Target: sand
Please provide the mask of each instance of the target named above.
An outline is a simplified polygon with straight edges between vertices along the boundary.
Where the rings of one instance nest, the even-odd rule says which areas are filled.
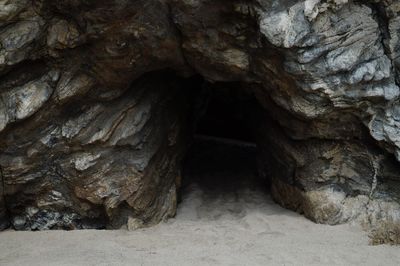
[[[243,191],[239,198],[226,196],[210,199],[197,186],[192,186],[191,191],[180,206],[177,217],[157,226],[132,232],[124,230],[110,231],[99,231],[91,230],[79,231],[15,232],[11,231],[0,233],[0,265],[152,265],[358,265],[400,265],[400,248],[391,246],[369,246],[367,235],[358,227],[346,225],[334,226],[314,224],[303,217],[278,206],[266,195],[252,191]]]
[[[0,233],[0,265],[119,265],[300,265],[400,265],[400,248],[386,245],[370,246],[367,234],[360,227],[348,225],[332,226],[315,224],[298,214],[282,208],[275,204],[263,187],[253,180],[254,175],[246,170],[235,169],[235,164],[231,162],[230,172],[223,172],[226,166],[218,164],[221,169],[217,169],[213,166],[197,168],[196,163],[189,164],[188,175],[192,175],[192,180],[186,183],[176,217],[154,227],[130,232],[126,230],[104,231],[87,230],[83,231],[70,231],[20,232],[8,231]],[[243,158],[252,158],[246,153]]]

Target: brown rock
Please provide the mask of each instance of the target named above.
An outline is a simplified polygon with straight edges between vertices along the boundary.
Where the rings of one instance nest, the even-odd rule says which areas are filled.
[[[0,194],[0,228],[11,222],[15,229],[92,228],[117,228],[130,222],[133,229],[139,224],[150,225],[174,215],[176,208],[176,191],[179,187],[181,161],[189,144],[196,118],[200,116],[207,97],[201,90],[208,86],[230,98],[225,89],[232,87],[256,97],[261,108],[250,108],[243,113],[253,127],[260,153],[259,159],[260,171],[271,179],[273,196],[282,205],[301,212],[316,222],[334,224],[357,220],[379,231],[389,223],[395,228],[400,223],[399,192],[400,124],[398,74],[399,5],[394,1],[273,1],[189,1],[185,0],[111,1],[32,1],[19,0],[0,3],[0,80],[0,165],[3,173]]]

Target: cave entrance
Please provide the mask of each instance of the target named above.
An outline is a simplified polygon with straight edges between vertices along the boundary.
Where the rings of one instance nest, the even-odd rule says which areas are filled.
[[[190,216],[186,218],[214,220],[221,217],[244,216],[247,211],[264,205],[268,200],[268,188],[266,180],[258,174],[257,158],[258,150],[254,134],[255,130],[258,103],[254,95],[242,88],[238,83],[222,83],[220,84],[207,85],[204,105],[198,116],[192,145],[187,154],[183,167],[183,180],[179,195],[179,203],[177,217]]]

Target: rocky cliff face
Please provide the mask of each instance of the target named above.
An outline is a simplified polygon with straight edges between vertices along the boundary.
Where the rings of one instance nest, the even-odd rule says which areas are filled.
[[[10,224],[17,229],[79,228],[118,227],[127,223],[134,227],[157,222],[174,214],[181,161],[190,140],[191,129],[202,100],[201,89],[194,75],[200,76],[208,86],[234,82],[243,90],[255,96],[263,108],[249,114],[256,125],[257,143],[261,151],[260,170],[271,179],[273,197],[282,205],[301,212],[316,222],[333,224],[358,221],[375,231],[375,240],[385,242],[398,241],[400,221],[400,90],[398,86],[400,62],[400,3],[394,0],[353,1],[349,0],[247,0],[237,1],[215,0],[67,0],[63,1],[37,0],[2,0],[0,4],[0,164],[1,168],[0,201],[0,225],[3,229]]]

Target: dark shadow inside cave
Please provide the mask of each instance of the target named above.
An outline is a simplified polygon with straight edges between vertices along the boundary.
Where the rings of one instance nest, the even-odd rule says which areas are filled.
[[[253,95],[235,83],[206,84],[206,102],[197,121],[193,142],[186,156],[183,166],[183,178],[181,188],[179,192],[179,203],[189,205],[192,200],[202,201],[196,208],[201,210],[197,214],[198,218],[217,218],[224,215],[232,215],[236,216],[245,213],[246,203],[255,203],[254,198],[262,198],[260,202],[266,202],[268,197],[268,183],[266,179],[258,174],[257,156],[258,151],[254,134],[254,126],[256,126],[256,112],[259,104]],[[180,214],[178,207],[178,219]]]

